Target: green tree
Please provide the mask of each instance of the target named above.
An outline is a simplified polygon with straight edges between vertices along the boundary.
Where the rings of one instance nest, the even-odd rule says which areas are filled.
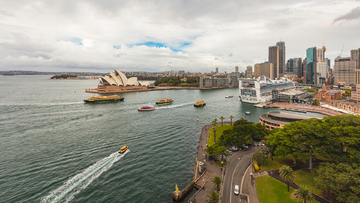
[[[309,188],[306,186],[301,185],[299,188],[294,190],[291,195],[293,199],[297,200],[298,201],[303,201],[303,203],[310,202],[313,200],[312,194]]]
[[[222,116],[221,115],[220,119],[222,122],[222,127],[223,125],[223,120],[226,119]]]
[[[231,114],[229,118],[231,119],[231,126],[232,124],[232,119],[234,118]]]
[[[215,126],[213,126],[213,129],[212,127],[214,134],[214,143],[216,143],[216,131],[219,129]]]
[[[290,191],[289,186],[290,182],[292,182],[294,178],[293,171],[289,166],[283,165],[279,170],[279,174],[282,179],[287,182],[288,192]]]
[[[207,199],[206,202],[209,203],[218,203],[219,201],[219,195],[214,189],[213,191],[209,191],[209,195],[207,195]]]
[[[331,163],[326,163],[319,166],[315,171],[315,175],[314,179],[317,185],[321,189],[326,190],[335,195],[337,200],[340,202],[360,202],[360,170],[359,166],[355,164],[351,165],[346,164],[342,163],[337,164]]]
[[[241,117],[240,120],[238,120],[234,122],[234,126],[245,125],[249,124],[253,124],[253,122],[251,122],[247,121],[244,117]]]
[[[214,176],[211,181],[212,181],[213,185],[215,186],[217,191],[219,192],[222,181],[220,177],[218,176]]]
[[[257,151],[253,154],[252,159],[257,162],[260,167],[264,162],[265,164],[265,162],[267,158],[266,151],[258,150],[260,151]]]

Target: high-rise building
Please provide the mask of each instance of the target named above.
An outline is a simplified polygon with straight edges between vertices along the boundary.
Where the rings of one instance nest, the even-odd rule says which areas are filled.
[[[280,41],[276,43],[276,46],[280,47],[279,48],[279,61],[278,65],[279,69],[279,75],[277,76],[279,79],[280,75],[281,75],[285,73],[285,65],[286,53],[285,42],[281,41]]]
[[[273,71],[272,76],[273,74],[274,78],[279,78],[280,74],[279,69],[279,47],[277,46],[270,46],[269,49],[269,63],[272,63],[273,65]],[[272,77],[271,79],[273,79]],[[285,64],[284,65],[285,67]]]
[[[218,74],[219,72],[219,70],[217,66],[215,73]]]
[[[252,66],[248,65],[250,66],[247,66],[246,75],[247,78],[252,78]]]
[[[273,68],[274,70],[274,68],[272,63],[264,62],[266,63],[255,64],[254,67],[254,74],[255,78],[257,78],[263,75],[271,79],[275,79]]]
[[[302,75],[303,79],[302,83],[306,83],[306,57],[302,62]]]
[[[289,71],[294,74],[299,78],[301,78],[303,74],[302,71],[302,58],[291,58],[289,61]]]
[[[235,72],[239,72],[239,67],[237,66],[235,66]]]
[[[360,47],[359,49],[353,50],[351,50],[350,59],[350,60],[355,61],[356,65],[356,84],[360,84]]]
[[[325,60],[327,63],[327,65],[330,69],[331,65],[331,60],[328,58],[326,58]]]
[[[315,72],[316,78],[315,78],[316,83],[313,84],[325,84],[328,79],[328,67],[325,56],[326,48],[324,45],[322,48],[316,50],[316,74]]]
[[[352,60],[350,60],[350,57],[342,57],[338,56],[335,60],[334,67],[334,84],[338,83],[338,81],[344,81],[349,85],[355,85],[357,81],[355,80],[357,79],[356,74],[356,61]]]
[[[317,77],[315,77],[316,71],[317,73],[316,66],[316,62],[317,56],[316,47],[311,47],[313,48],[308,48],[306,51],[306,84],[317,84]]]

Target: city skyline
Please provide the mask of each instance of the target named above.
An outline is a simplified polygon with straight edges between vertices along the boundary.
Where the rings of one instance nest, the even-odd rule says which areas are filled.
[[[240,72],[244,72],[247,66],[268,61],[268,46],[275,46],[277,41],[284,41],[286,46],[285,61],[291,58],[306,58],[306,50],[311,47],[327,47],[326,57],[333,62],[338,55],[350,56],[350,50],[359,48],[359,41],[360,1],[314,1],[291,2],[286,1],[270,2],[266,1],[254,2],[215,2],[206,4],[199,2],[119,1],[115,2],[87,1],[70,1],[52,2],[34,1],[30,4],[26,1],[6,1],[1,3],[0,16],[0,71],[13,70],[54,71],[107,72],[116,68],[123,71],[177,71],[182,70],[193,72],[209,72],[218,67],[220,72],[233,72],[236,65]]]

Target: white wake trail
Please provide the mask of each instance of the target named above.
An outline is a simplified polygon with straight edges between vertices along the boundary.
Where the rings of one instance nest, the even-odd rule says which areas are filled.
[[[156,109],[164,109],[175,108],[184,106],[196,103],[194,102],[190,102],[192,103],[187,103],[175,105],[163,106]]]
[[[60,187],[58,189],[54,190],[48,195],[42,198],[41,202],[45,203],[52,202],[50,203],[61,202],[68,202],[72,200],[76,194],[77,194],[87,187],[89,185],[104,172],[111,168],[112,165],[126,155],[130,150],[127,150],[124,154],[120,154],[117,152],[113,153],[99,161],[87,168],[82,172],[78,174],[71,178]]]

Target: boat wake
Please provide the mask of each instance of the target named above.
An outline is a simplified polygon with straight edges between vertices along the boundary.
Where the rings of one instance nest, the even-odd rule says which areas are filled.
[[[127,150],[124,154],[120,154],[117,152],[113,153],[99,161],[87,168],[82,172],[78,174],[71,178],[60,187],[57,189],[50,192],[50,194],[42,198],[41,202],[45,203],[52,202],[50,203],[61,202],[68,202],[72,200],[76,194],[80,193],[84,189],[89,185],[96,179],[104,172],[110,169],[114,163],[118,161],[126,155],[130,150]]]
[[[163,106],[155,109],[164,109],[175,108],[184,106],[189,105],[194,103],[192,101],[191,103],[187,103],[175,105]]]

